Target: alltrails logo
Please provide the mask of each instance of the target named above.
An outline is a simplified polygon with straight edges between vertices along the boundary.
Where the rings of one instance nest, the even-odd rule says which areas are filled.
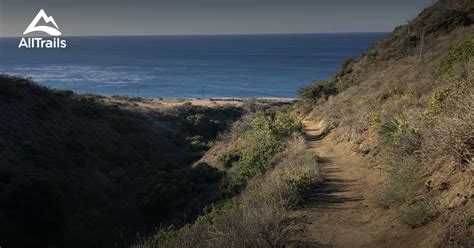
[[[29,25],[24,32],[23,35],[28,34],[34,32],[43,32],[51,36],[60,36],[61,33],[57,24],[52,16],[48,16],[42,8],[36,16]],[[30,37],[26,38],[22,38],[17,48],[67,48],[67,41],[59,38],[46,39],[41,37]],[[50,26],[38,25],[39,20],[43,20],[45,24],[51,24],[55,26]]]

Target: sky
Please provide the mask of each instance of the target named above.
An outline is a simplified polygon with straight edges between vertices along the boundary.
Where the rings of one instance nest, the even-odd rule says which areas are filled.
[[[53,16],[63,35],[70,36],[134,35],[174,35],[207,34],[248,34],[271,33],[315,33],[338,32],[387,32],[415,17],[424,8],[432,4],[434,0],[94,0],[0,0],[0,37],[17,37],[21,35],[40,9],[44,9],[48,16]]]

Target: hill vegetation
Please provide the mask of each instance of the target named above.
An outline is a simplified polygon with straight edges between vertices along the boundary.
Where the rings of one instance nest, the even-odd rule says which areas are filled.
[[[296,207],[310,195],[312,190],[322,179],[317,166],[317,159],[308,149],[301,134],[301,121],[286,108],[259,112],[245,116],[235,123],[230,131],[220,139],[202,160],[214,167],[220,169],[226,175],[221,185],[220,192],[223,197],[221,201],[209,207],[195,222],[180,229],[162,229],[155,235],[138,243],[135,248],[158,247],[280,247],[286,244],[290,235],[286,226],[287,211]]]
[[[386,38],[378,42],[360,58],[346,61],[337,74],[327,81],[319,82],[301,90],[302,100],[299,105],[299,111],[317,120],[323,120],[335,126],[330,135],[333,140],[352,144],[353,151],[364,155],[372,161],[374,168],[382,170],[387,180],[373,200],[381,206],[400,213],[399,219],[408,226],[415,228],[420,232],[424,229],[431,230],[432,234],[425,237],[441,247],[472,244],[472,233],[467,220],[473,216],[472,191],[473,180],[472,176],[474,147],[474,79],[473,75],[474,41],[474,2],[442,0],[427,9],[406,25],[398,27]]]
[[[150,109],[140,108],[139,101],[125,101],[90,95],[76,95],[69,91],[53,91],[37,85],[30,80],[0,75],[0,192],[0,240],[5,247],[96,247],[125,246],[138,233],[146,234],[158,225],[181,224],[185,221],[192,220],[203,207],[218,197],[218,183],[223,173],[205,164],[190,167],[209,147],[212,140],[242,113],[243,109],[231,107],[210,108],[187,105],[164,109]]]

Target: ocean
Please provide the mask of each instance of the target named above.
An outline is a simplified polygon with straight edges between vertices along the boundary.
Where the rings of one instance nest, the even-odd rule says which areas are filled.
[[[326,79],[336,72],[343,59],[357,57],[367,50],[375,41],[385,36],[387,33],[340,33],[338,34],[295,34],[261,35],[210,35],[188,36],[119,36],[97,37],[60,37],[67,40],[67,49],[33,49],[17,48],[21,38],[0,38],[0,72],[31,78],[42,85],[59,89],[70,89],[80,93],[90,93],[104,95],[122,95],[146,97],[177,98],[262,97],[275,97],[290,98],[297,97],[298,90],[316,80]]]

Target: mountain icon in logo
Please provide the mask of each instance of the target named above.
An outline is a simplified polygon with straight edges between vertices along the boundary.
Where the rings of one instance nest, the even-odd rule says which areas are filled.
[[[24,32],[24,35],[32,32],[39,31],[44,32],[52,36],[59,36],[62,34],[59,30],[59,28],[54,19],[52,16],[47,16],[47,15],[43,9],[41,9],[36,16],[32,21]],[[37,26],[41,18],[44,22],[48,24],[48,23],[52,23],[56,28],[48,26]]]

